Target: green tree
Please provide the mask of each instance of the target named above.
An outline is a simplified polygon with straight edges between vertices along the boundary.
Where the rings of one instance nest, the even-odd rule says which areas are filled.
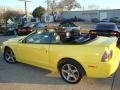
[[[36,18],[42,19],[41,18],[42,16],[45,12],[45,8],[44,8],[41,6],[37,7],[33,12],[32,15]]]

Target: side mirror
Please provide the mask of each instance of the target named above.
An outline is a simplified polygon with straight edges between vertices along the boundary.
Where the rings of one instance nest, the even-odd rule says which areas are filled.
[[[26,39],[24,39],[23,38],[22,43],[26,43]]]
[[[18,40],[19,44],[20,42],[21,44],[23,39]]]
[[[25,39],[21,39],[17,41],[20,43],[25,43],[27,41]]]

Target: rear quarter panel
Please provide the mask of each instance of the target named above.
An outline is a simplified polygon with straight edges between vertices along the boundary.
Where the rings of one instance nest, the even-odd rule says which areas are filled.
[[[50,67],[54,68],[53,69],[53,71],[57,71],[57,66],[59,61],[64,58],[70,58],[75,60],[81,64],[85,71],[87,76],[90,77],[107,77],[111,75],[111,74],[115,72],[118,67],[119,63],[120,51],[116,46],[116,40],[118,39],[114,38],[108,38],[104,39],[106,38],[101,38],[101,41],[100,39],[95,41],[92,43],[80,45],[66,45],[62,44],[60,45],[54,44],[50,46]],[[107,62],[101,62],[101,59],[105,50],[106,50],[106,48],[110,50],[113,50],[113,55],[112,59],[111,59]]]
[[[50,50],[50,63],[51,63],[50,65],[55,69],[57,67],[58,61],[62,59],[63,58],[70,58],[76,60],[78,62],[86,69],[87,65],[93,65],[97,63],[100,63],[101,59],[104,49],[104,48],[103,46],[99,46],[98,48],[98,46],[82,45],[51,45]]]

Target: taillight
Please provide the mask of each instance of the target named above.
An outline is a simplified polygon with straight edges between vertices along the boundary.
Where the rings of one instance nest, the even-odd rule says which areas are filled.
[[[91,35],[95,35],[98,34],[94,31],[90,31],[89,34]]]
[[[110,31],[112,32],[108,31],[102,31],[98,30],[94,31],[96,30],[93,30],[89,31],[89,34],[92,35],[105,36],[117,36],[118,37],[120,33],[116,31]]]
[[[110,35],[115,36],[119,36],[119,33],[117,32],[111,32]]]
[[[66,32],[65,28],[63,26],[60,30],[60,32]]]
[[[102,62],[106,62],[110,60],[111,59],[113,55],[113,51],[112,50],[108,51],[110,50],[106,50],[103,55],[101,60]]]
[[[28,28],[28,31],[31,32],[33,31],[32,28]]]

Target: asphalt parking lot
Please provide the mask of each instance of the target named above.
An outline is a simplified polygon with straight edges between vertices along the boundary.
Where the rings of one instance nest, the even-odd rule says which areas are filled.
[[[1,51],[0,54],[0,90],[120,90],[120,67],[117,71],[112,77],[103,79],[96,79],[84,77],[81,81],[80,83],[73,85],[65,83],[60,77],[59,74],[52,73],[43,69],[38,68],[28,65],[20,63],[13,64],[9,64],[5,62],[2,56]],[[1,45],[3,41],[7,40],[7,39],[15,37],[16,36],[0,36],[0,45]]]

